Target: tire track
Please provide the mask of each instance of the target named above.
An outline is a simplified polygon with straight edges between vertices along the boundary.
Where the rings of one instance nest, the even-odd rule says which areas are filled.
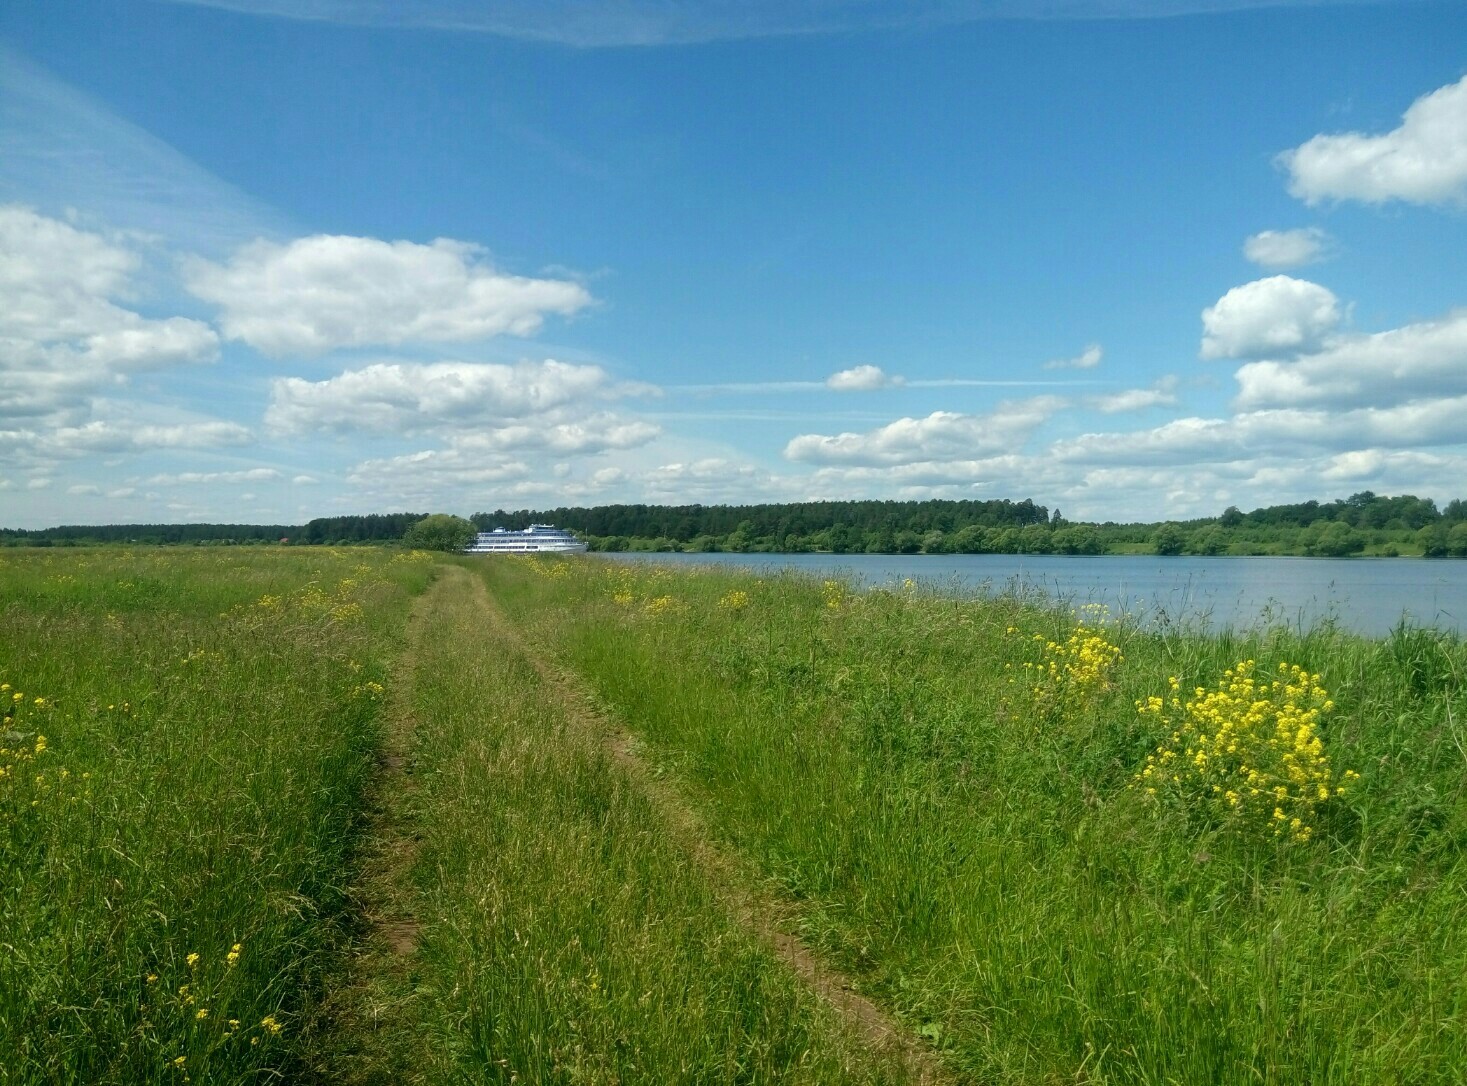
[[[485,617],[485,632],[531,663],[544,682],[547,693],[561,705],[566,723],[592,738],[653,803],[673,837],[703,873],[740,927],[756,936],[810,988],[838,1013],[850,1031],[872,1050],[896,1057],[918,1085],[937,1086],[954,1081],[935,1051],[876,1004],[858,992],[853,979],[828,964],[792,932],[792,907],[761,887],[737,861],[713,842],[701,818],[669,782],[656,777],[638,749],[637,739],[600,709],[581,677],[548,661],[524,636],[493,599],[482,577],[472,576],[472,592]]]
[[[361,922],[346,970],[324,1002],[323,1057],[315,1061],[317,1081],[355,1085],[391,1083],[407,1086],[425,1081],[424,1065],[391,1027],[412,1016],[406,1010],[419,997],[411,980],[412,962],[418,947],[421,925],[414,911],[415,895],[411,876],[419,854],[418,833],[413,809],[413,748],[416,729],[415,684],[419,646],[441,593],[462,590],[468,572],[458,566],[440,566],[438,578],[413,602],[406,630],[406,646],[396,662],[385,708],[376,771],[363,796],[364,821],[356,877],[349,891]]]

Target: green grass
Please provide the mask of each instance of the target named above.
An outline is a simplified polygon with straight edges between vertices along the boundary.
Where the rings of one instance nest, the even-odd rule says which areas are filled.
[[[600,731],[491,616],[466,573],[379,549],[81,549],[0,556],[0,681],[8,718],[0,735],[0,1083],[363,1082],[890,1082],[903,1074],[862,1046],[739,919],[731,874],[777,888],[806,940],[938,1048],[965,1080],[1000,1083],[1455,1083],[1467,1061],[1467,647],[1453,637],[1405,627],[1372,642],[1329,628],[1231,633],[1105,626],[1125,657],[1103,682],[1036,699],[1026,668],[1073,629],[1073,617],[1016,599],[953,599],[912,589],[859,595],[815,580],[611,565],[597,560],[464,562],[541,651],[579,672],[606,711],[638,736],[657,786],[607,754]],[[1132,783],[1168,728],[1134,704],[1180,683],[1211,688],[1243,658],[1271,673],[1282,660],[1317,672],[1335,705],[1319,727],[1335,773],[1359,772],[1359,785],[1319,806],[1309,841],[1271,835],[1179,790],[1154,803]],[[711,870],[661,801],[664,790],[691,805],[734,863]],[[416,944],[395,957],[363,953],[380,908],[412,918]],[[409,756],[402,775],[382,772],[384,745]]]
[[[0,675],[7,712],[0,745],[0,1083],[553,1082],[887,1083],[907,1080],[891,1060],[866,1052],[828,1008],[738,920],[715,874],[704,871],[639,779],[608,757],[595,726],[564,704],[486,612],[467,574],[400,551],[81,549],[0,557]],[[403,771],[383,771],[387,754],[408,756]]]
[[[225,1083],[298,1076],[311,1045],[313,1007],[350,924],[345,891],[358,826],[360,790],[372,770],[381,683],[398,646],[408,598],[428,583],[429,565],[374,551],[261,550],[10,552],[0,559],[0,675],[9,718],[0,731],[0,878],[0,1077],[6,1083]]]
[[[725,903],[678,843],[652,801],[607,755],[596,732],[579,720],[486,614],[464,578],[443,584],[416,655],[412,811],[422,837],[415,875],[422,947],[413,982],[417,993],[392,1027],[395,1045],[423,1053],[419,1076],[426,1081],[558,1083],[869,1083],[902,1080],[851,1044],[822,1005],[750,935],[734,925]]]
[[[1063,641],[1072,619],[1013,600],[948,600],[917,591],[833,597],[816,582],[717,571],[677,572],[583,560],[558,577],[547,562],[492,562],[483,567],[497,597],[562,659],[582,672],[616,715],[643,737],[663,770],[690,790],[716,833],[798,901],[807,937],[854,972],[977,1081],[1011,1083],[1455,1083],[1467,1061],[1467,810],[1467,649],[1454,638],[1410,628],[1373,642],[1330,629],[1204,634],[1194,630],[1109,628],[1126,658],[1094,701],[1046,712],[1013,677],[1036,658],[1033,633]],[[1303,842],[1247,831],[1196,801],[1157,808],[1129,784],[1164,735],[1134,702],[1166,692],[1168,675],[1210,689],[1236,661],[1251,658],[1269,672],[1282,660],[1317,672],[1336,705],[1320,727],[1336,771],[1359,771],[1359,787],[1321,806],[1313,839]],[[735,590],[748,594],[746,607],[719,606]]]

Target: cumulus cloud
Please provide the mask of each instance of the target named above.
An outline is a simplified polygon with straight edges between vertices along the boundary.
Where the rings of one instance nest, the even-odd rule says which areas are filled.
[[[79,407],[96,390],[124,382],[131,372],[211,360],[217,355],[218,337],[206,323],[180,317],[149,319],[115,301],[128,295],[141,262],[135,252],[114,240],[16,205],[0,206],[0,417],[41,416]]]
[[[244,445],[255,440],[250,430],[236,423],[214,420],[167,424],[142,424],[96,419],[77,425],[63,425],[46,428],[14,427],[0,429],[0,461],[8,460],[44,464],[61,459],[75,459],[98,455],[136,453],[160,450],[192,449]]]
[[[220,326],[228,338],[243,341],[269,355],[318,355],[340,347],[471,341],[502,334],[529,335],[538,330],[547,314],[571,315],[590,304],[592,298],[583,286],[572,281],[514,276],[493,269],[478,246],[442,238],[427,244],[349,236],[316,235],[281,245],[260,239],[241,248],[223,265],[197,259],[187,264],[184,278],[191,293],[221,308]]]
[[[1200,352],[1203,359],[1232,358],[1255,358],[1273,354],[1293,354],[1319,349],[1325,337],[1341,323],[1342,315],[1335,295],[1323,286],[1280,274],[1230,289],[1216,304],[1202,311],[1204,332]]]
[[[831,464],[897,464],[976,457],[1015,448],[1027,440],[1032,431],[1064,404],[1054,397],[1039,397],[1003,405],[991,415],[975,415],[938,411],[924,418],[903,418],[866,433],[847,432],[836,435],[805,434],[795,437],[787,444],[784,454],[789,460]]]
[[[888,375],[879,367],[869,364],[863,364],[833,374],[826,379],[825,383],[828,388],[839,391],[865,391],[904,385],[904,378],[897,375]]]
[[[1375,333],[1341,337],[1318,351],[1293,361],[1263,360],[1242,365],[1236,373],[1239,389],[1237,404],[1243,408],[1321,404],[1345,406],[1368,403],[1398,403],[1418,398],[1467,393],[1467,309],[1458,309],[1440,319]]]
[[[510,365],[460,362],[424,363],[376,363],[320,381],[281,377],[272,382],[271,401],[265,416],[267,426],[279,434],[323,431],[410,434],[434,430],[489,426],[546,415],[554,410],[644,391],[640,386],[616,386],[601,367],[548,360]]]
[[[1092,369],[1099,365],[1103,357],[1103,350],[1099,344],[1089,344],[1079,355],[1068,358],[1053,359],[1045,362],[1043,368],[1047,370],[1062,369]]]
[[[1324,230],[1315,227],[1287,230],[1266,230],[1250,236],[1244,241],[1243,252],[1249,261],[1269,269],[1285,269],[1299,267],[1320,261],[1328,255],[1333,240]]]
[[[1289,193],[1312,204],[1327,200],[1354,200],[1371,203],[1399,200],[1420,204],[1443,204],[1467,202],[1467,75],[1461,80],[1438,89],[1416,100],[1406,111],[1399,127],[1383,135],[1372,136],[1356,132],[1330,135],[1320,134],[1278,158],[1290,175]]]

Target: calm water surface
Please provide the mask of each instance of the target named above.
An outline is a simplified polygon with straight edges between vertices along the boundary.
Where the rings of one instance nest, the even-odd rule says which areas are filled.
[[[794,569],[827,576],[840,575],[872,588],[911,578],[929,588],[961,594],[1019,589],[1042,592],[1075,605],[1097,602],[1152,622],[1168,619],[1239,629],[1264,624],[1307,629],[1327,618],[1368,637],[1384,635],[1404,617],[1413,624],[1460,631],[1467,627],[1467,561],[1396,559],[1233,558],[1127,556],[662,554],[622,553],[603,558],[684,565],[719,564],[766,570]]]

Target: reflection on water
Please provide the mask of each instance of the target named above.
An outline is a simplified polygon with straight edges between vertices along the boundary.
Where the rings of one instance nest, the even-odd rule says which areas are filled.
[[[912,555],[630,554],[605,555],[616,560],[651,561],[685,565],[716,563],[759,569],[795,569],[828,575],[836,573],[873,588],[912,577],[931,589],[958,594],[1014,590],[1037,591],[1072,604],[1098,603],[1144,620],[1245,628],[1261,624],[1307,629],[1328,618],[1344,628],[1373,637],[1385,634],[1404,617],[1412,624],[1461,631],[1467,618],[1467,561],[1395,559],[1234,558],[1126,556]]]

